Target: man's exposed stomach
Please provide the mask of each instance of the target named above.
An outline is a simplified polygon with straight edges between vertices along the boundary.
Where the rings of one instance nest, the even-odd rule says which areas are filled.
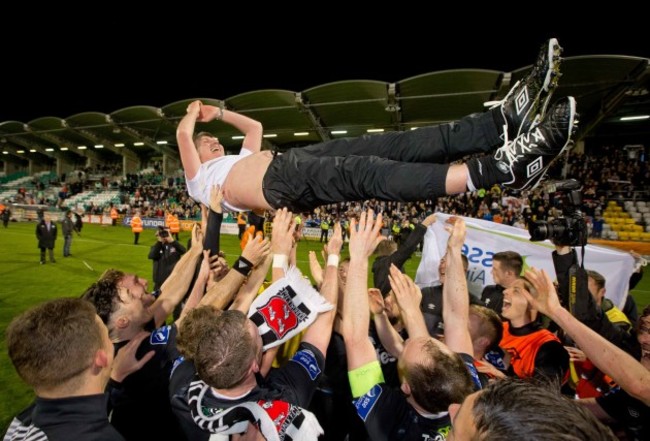
[[[228,174],[224,183],[224,200],[231,205],[249,210],[256,209],[269,209],[271,208],[263,196],[262,185],[264,176],[273,158],[271,152],[267,151],[263,151],[250,155],[239,161],[234,165]]]

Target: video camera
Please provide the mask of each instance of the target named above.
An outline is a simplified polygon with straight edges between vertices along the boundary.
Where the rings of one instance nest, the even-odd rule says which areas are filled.
[[[168,230],[165,229],[165,227],[159,226],[158,229],[158,236],[161,238],[165,238],[169,237],[170,234]]]
[[[577,247],[575,246],[586,246],[588,237],[588,229],[583,214],[580,209],[582,202],[580,183],[574,179],[546,183],[545,188],[546,192],[550,194],[560,191],[566,192],[565,196],[560,200],[563,208],[564,217],[553,220],[549,222],[545,221],[538,221],[532,222],[529,226],[530,241],[541,241],[549,239],[558,245]]]

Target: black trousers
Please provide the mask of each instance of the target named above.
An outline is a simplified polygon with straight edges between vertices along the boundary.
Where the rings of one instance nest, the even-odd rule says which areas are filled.
[[[268,203],[276,209],[287,207],[295,212],[310,211],[317,206],[337,202],[362,200],[374,198],[382,200],[407,202],[428,199],[446,195],[445,185],[449,162],[470,154],[489,152],[501,143],[500,134],[501,128],[497,126],[492,114],[496,109],[480,114],[469,115],[456,122],[404,132],[392,132],[384,134],[332,140],[303,148],[296,148],[274,158],[263,179],[263,193]]]

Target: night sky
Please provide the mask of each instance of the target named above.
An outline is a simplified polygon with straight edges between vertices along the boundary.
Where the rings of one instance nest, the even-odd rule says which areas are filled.
[[[371,79],[392,82],[432,71],[459,68],[479,68],[510,71],[532,63],[542,42],[550,36],[558,37],[566,56],[597,54],[618,54],[650,57],[650,34],[646,26],[624,23],[624,33],[607,26],[577,26],[574,22],[542,28],[538,26],[523,26],[516,32],[505,26],[459,29],[451,33],[403,20],[398,25],[366,23],[370,30],[364,31],[345,21],[329,30],[317,28],[310,31],[305,23],[299,28],[275,26],[242,39],[243,28],[234,34],[223,30],[205,31],[205,25],[189,40],[184,30],[164,32],[141,31],[124,33],[106,32],[106,26],[97,29],[91,38],[92,50],[81,49],[78,31],[44,24],[39,44],[26,43],[5,29],[0,31],[5,43],[0,56],[2,89],[0,107],[0,122],[10,120],[26,121],[43,116],[65,117],[85,111],[111,112],[124,107],[136,105],[162,106],[178,100],[198,97],[225,98],[244,92],[262,89],[284,89],[298,91],[329,82],[353,79]]]

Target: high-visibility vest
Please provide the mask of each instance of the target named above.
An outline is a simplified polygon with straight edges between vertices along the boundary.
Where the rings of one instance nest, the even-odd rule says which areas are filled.
[[[118,212],[116,208],[114,206],[110,211],[110,216],[113,220],[118,218]]]
[[[139,233],[143,231],[142,221],[140,217],[136,215],[131,219],[131,224],[132,232],[135,233]]]
[[[242,212],[240,212],[237,217],[237,224],[240,225],[246,225],[247,221],[245,214]]]
[[[561,342],[558,338],[548,330],[542,329],[523,336],[514,336],[509,331],[510,326],[508,322],[503,322],[503,336],[499,346],[511,354],[511,358],[510,363],[516,375],[521,378],[529,378],[533,376],[535,369],[535,358],[540,347],[545,343],[552,341]]]
[[[171,221],[169,223],[170,232],[173,233],[179,233],[180,231],[180,223],[178,217],[174,215],[174,216],[171,217]]]

